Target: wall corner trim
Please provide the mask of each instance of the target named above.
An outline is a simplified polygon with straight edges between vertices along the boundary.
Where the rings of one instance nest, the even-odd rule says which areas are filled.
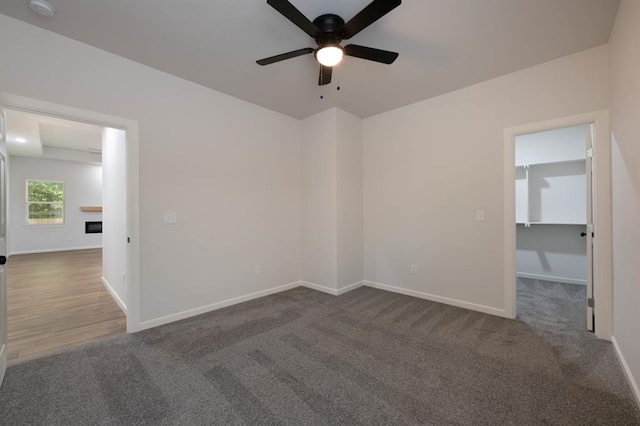
[[[127,308],[125,304],[105,278],[106,277],[102,276],[101,279],[105,287],[111,295],[122,311],[123,311],[125,315],[126,317],[127,312]]]
[[[614,336],[612,336],[611,339],[616,355],[622,367],[628,382],[631,388],[635,398],[637,405],[640,410],[640,388],[635,378],[634,378],[629,366]]]
[[[365,280],[363,285],[370,287],[414,297],[459,307],[488,314],[506,318],[510,318],[505,310],[455,299],[444,297],[409,289],[393,286],[386,284]]]
[[[322,292],[336,296],[338,296],[360,287],[364,285],[364,281],[361,281],[350,284],[341,288],[337,289],[332,288],[314,283],[305,281],[301,281],[300,284],[301,286]]]

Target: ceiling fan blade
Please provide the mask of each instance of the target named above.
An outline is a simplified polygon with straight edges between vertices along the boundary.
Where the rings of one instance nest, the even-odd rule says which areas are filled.
[[[332,67],[329,67],[321,65],[320,68],[319,78],[318,83],[320,86],[329,84],[331,82],[332,72]]]
[[[401,4],[402,0],[374,0],[355,16],[344,25],[343,34],[344,39],[349,39],[382,17]]]
[[[256,63],[263,66],[266,65],[303,55],[311,53],[315,50],[311,48],[304,48],[293,51],[262,59],[256,61]]]
[[[399,55],[398,53],[384,50],[367,47],[358,45],[351,44],[344,47],[343,50],[344,54],[350,56],[373,61],[386,64],[390,64],[394,62]]]
[[[305,16],[287,0],[267,0],[267,3],[310,36],[315,39],[321,32],[319,28]]]

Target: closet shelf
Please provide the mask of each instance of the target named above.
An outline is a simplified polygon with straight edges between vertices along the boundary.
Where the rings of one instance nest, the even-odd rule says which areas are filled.
[[[561,225],[580,226],[586,226],[586,223],[570,222],[528,222],[529,225]],[[527,225],[527,223],[523,222],[516,222],[517,225]]]
[[[538,163],[522,164],[518,164],[514,167],[518,168],[522,168],[526,167],[551,165],[573,163],[586,162],[586,158],[581,158],[579,159],[561,160],[557,161],[545,162]]]

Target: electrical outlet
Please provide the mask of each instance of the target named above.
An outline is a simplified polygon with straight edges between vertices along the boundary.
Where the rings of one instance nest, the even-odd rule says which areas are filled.
[[[411,264],[411,273],[413,274],[417,274],[418,272],[418,268],[416,264]]]
[[[178,214],[175,212],[165,212],[164,215],[164,223],[167,224],[174,224],[178,223]]]
[[[485,221],[485,214],[484,210],[476,210],[476,220],[479,221]]]
[[[256,265],[255,268],[255,275],[257,276],[261,275],[261,267],[260,265]]]

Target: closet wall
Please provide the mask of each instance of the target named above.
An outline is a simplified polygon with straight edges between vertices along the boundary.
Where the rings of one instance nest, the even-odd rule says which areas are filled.
[[[580,234],[586,231],[586,135],[589,125],[576,126],[518,136],[515,143],[516,159],[516,211],[517,233],[516,267],[518,276],[553,281],[586,284],[586,240]]]

